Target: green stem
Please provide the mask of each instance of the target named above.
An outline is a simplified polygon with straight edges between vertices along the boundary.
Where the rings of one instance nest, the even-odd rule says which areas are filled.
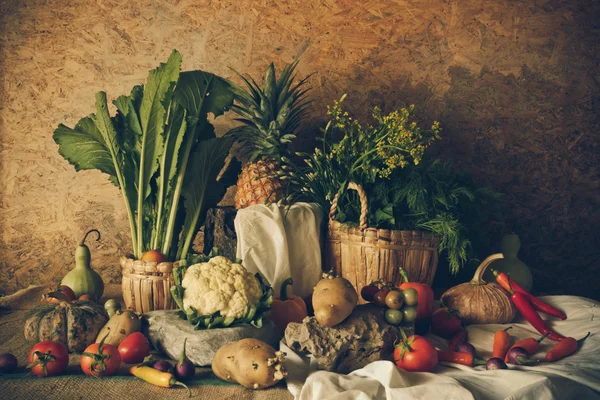
[[[132,239],[132,246],[134,254],[134,257],[138,258],[141,254],[137,253],[137,243],[136,232],[135,217],[130,205],[128,197],[126,195],[125,182],[121,171],[121,167],[117,160],[116,155],[114,152],[113,143],[107,143],[115,169],[119,186],[121,189],[126,206]],[[106,92],[98,92],[96,95],[96,104],[97,116],[101,120],[95,119],[101,123],[107,132],[109,128],[113,131],[109,135],[114,134],[113,138],[116,137],[116,133],[108,112]],[[141,214],[142,210],[138,210],[138,214]],[[109,142],[108,138],[104,139]]]
[[[280,300],[284,301],[288,300],[287,291],[287,286],[293,284],[293,280],[292,278],[288,278],[281,284],[280,291]]]
[[[178,209],[178,205],[180,198],[185,174],[192,146],[192,143],[186,143],[186,145],[181,162],[181,170],[177,176],[175,187],[173,194],[172,203],[170,209],[170,213],[164,238],[165,238],[163,245],[162,252],[164,254],[168,254],[171,248],[174,234],[176,216]],[[195,135],[188,135],[193,137]]]

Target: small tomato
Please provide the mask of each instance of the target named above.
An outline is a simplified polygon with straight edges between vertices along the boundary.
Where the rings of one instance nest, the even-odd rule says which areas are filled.
[[[77,299],[79,300],[83,300],[92,301],[92,297],[88,294],[84,294],[82,295]]]
[[[67,297],[69,301],[75,301],[77,298],[73,290],[69,287],[65,285],[59,285],[54,291],[54,292],[58,292],[66,296]],[[55,298],[46,296],[45,298],[47,302],[52,303],[57,303],[61,301],[60,299]]]
[[[146,357],[150,355],[150,344],[144,335],[140,332],[134,332],[126,337],[118,347],[118,350],[122,361],[127,364],[134,364],[141,363]]]
[[[424,337],[416,335],[411,336],[407,338],[402,330],[403,340],[398,344],[394,350],[394,361],[398,367],[411,372],[430,372],[434,369],[438,362],[438,355],[434,346]]]
[[[379,291],[374,295],[373,302],[374,304],[380,307],[384,307],[387,305],[386,304],[385,300],[387,295],[390,291],[390,289],[386,287],[379,289]]]
[[[56,376],[63,372],[66,368],[69,362],[69,358],[68,351],[65,345],[59,342],[51,341],[43,341],[33,346],[28,357],[28,367],[34,375],[41,376]]]
[[[460,319],[455,311],[444,307],[442,307],[435,311],[432,317],[431,326],[432,332],[437,335],[446,339],[452,338],[456,333],[460,331],[461,327],[461,321]]]
[[[402,291],[398,290],[392,290],[386,295],[385,300],[386,306],[391,309],[399,309],[403,306],[404,302],[404,299]]]
[[[379,287],[375,285],[366,285],[368,286],[364,286],[361,290],[361,296],[364,300],[368,302],[372,302],[374,298],[374,295],[379,291]]]
[[[159,263],[168,261],[167,257],[157,250],[148,250],[141,256],[140,260],[142,261],[151,262],[155,262]]]
[[[119,352],[115,346],[108,344],[104,344],[104,339],[99,343],[95,343],[87,347],[82,354],[80,364],[82,370],[86,375],[100,377],[114,375],[120,367],[121,360]]]

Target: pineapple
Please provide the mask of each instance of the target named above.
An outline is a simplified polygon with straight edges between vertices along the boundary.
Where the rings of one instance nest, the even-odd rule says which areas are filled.
[[[229,133],[240,145],[238,152],[243,162],[243,167],[238,179],[234,205],[239,209],[252,205],[276,202],[283,198],[286,189],[284,182],[276,175],[280,168],[279,159],[286,154],[286,145],[296,138],[295,132],[305,114],[310,101],[304,98],[308,90],[303,87],[309,77],[303,79],[292,87],[293,73],[298,61],[297,60],[285,68],[277,79],[273,62],[268,68],[264,78],[264,84],[262,90],[252,78],[246,78],[240,75],[246,85],[245,89],[233,84],[236,103],[232,108],[241,118],[235,119],[244,125],[232,129]]]

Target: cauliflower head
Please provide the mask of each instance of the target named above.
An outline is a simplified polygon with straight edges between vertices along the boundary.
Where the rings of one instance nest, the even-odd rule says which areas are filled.
[[[217,256],[204,263],[195,264],[189,267],[185,273],[181,285],[185,290],[183,297],[183,304],[186,311],[192,306],[197,312],[197,316],[210,315],[220,310],[221,315],[226,317],[243,318],[247,306],[257,307],[262,296],[260,284],[254,275],[249,272],[240,264],[235,263],[223,256]]]

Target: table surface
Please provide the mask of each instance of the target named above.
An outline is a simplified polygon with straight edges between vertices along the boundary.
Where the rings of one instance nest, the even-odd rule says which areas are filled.
[[[65,374],[55,377],[36,377],[25,369],[27,356],[33,344],[25,341],[23,330],[25,320],[32,303],[37,303],[42,289],[31,289],[29,293],[25,293],[16,298],[0,301],[0,353],[10,352],[16,356],[19,362],[19,369],[16,373],[0,376],[0,392],[3,398],[5,393],[10,393],[10,398],[39,400],[40,399],[103,399],[122,399],[124,395],[129,399],[152,399],[165,397],[187,399],[188,394],[184,387],[164,388],[154,386],[130,375],[126,364],[121,364],[121,368],[115,376],[100,378],[86,376],[79,367],[80,355],[72,354]],[[250,390],[236,384],[225,382],[215,377],[210,368],[197,368],[195,379],[188,382],[193,398],[200,399],[272,400],[284,400],[293,398],[284,383],[265,390]],[[108,297],[120,292],[119,285],[107,286]]]

